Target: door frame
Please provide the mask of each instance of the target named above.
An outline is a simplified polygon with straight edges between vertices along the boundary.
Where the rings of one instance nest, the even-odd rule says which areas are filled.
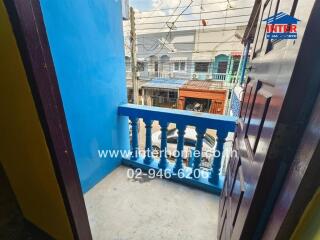
[[[90,227],[81,186],[66,120],[54,65],[46,32],[39,0],[27,0],[23,1],[17,0],[3,0],[7,10],[24,66],[41,124],[52,160],[56,176],[63,199],[66,210],[73,234],[74,239],[84,239],[88,240],[92,239]]]

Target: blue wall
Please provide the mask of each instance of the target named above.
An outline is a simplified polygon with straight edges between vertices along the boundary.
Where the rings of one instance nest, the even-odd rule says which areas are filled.
[[[98,149],[129,149],[128,130],[128,122],[126,118],[117,116],[117,106],[127,102],[126,89],[121,7],[121,1],[117,0],[40,0],[47,32],[62,96],[65,111],[83,191],[86,192],[105,176],[120,164],[121,158],[111,159],[101,159],[98,155]]]

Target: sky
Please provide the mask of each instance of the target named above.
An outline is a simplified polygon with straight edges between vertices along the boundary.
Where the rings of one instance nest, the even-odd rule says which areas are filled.
[[[142,11],[152,10],[153,8],[154,3],[158,1],[150,0],[131,0],[130,3],[135,9]]]
[[[191,30],[191,29],[220,27],[226,24],[225,26],[235,26],[231,23],[236,21],[236,25],[244,25],[248,20],[255,0],[228,0],[215,0],[130,0],[129,4],[134,8],[136,17],[136,25],[137,33],[144,33],[164,31],[168,31],[169,27],[172,22],[175,22],[174,26],[176,30]],[[125,31],[128,30],[129,21],[124,21]],[[202,18],[206,21],[207,26],[203,27],[201,23]],[[183,12],[184,15],[176,17]],[[177,16],[170,17],[170,15],[175,15]],[[170,10],[164,10],[162,9],[169,9]]]

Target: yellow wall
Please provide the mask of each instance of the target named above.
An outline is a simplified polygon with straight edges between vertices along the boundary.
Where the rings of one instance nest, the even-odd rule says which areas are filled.
[[[301,219],[300,220],[298,225],[291,238],[291,240],[320,240],[320,187],[312,199],[312,200],[308,205]]]
[[[28,83],[21,59],[3,2],[1,0],[0,5],[0,99],[1,115],[0,120],[1,130],[0,145],[1,161],[6,172],[21,209],[25,217],[34,224],[52,236],[56,239],[72,239],[72,233],[61,194],[54,171],[50,155],[48,150]]]

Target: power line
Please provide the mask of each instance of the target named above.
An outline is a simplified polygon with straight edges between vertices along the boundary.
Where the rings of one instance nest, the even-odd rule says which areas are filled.
[[[144,49],[148,51],[152,50],[150,49],[155,50],[157,48],[157,44],[155,41],[155,44],[148,49],[147,49],[143,46]],[[181,3],[181,0],[180,0],[177,6],[174,10],[172,14],[174,14],[177,10],[179,7]],[[162,27],[162,29],[167,25],[168,21],[171,21],[169,20],[173,17],[171,15],[167,21],[166,21]],[[167,35],[166,39],[168,37]],[[170,34],[169,32],[168,34]],[[152,15],[153,17],[153,14]]]
[[[200,13],[201,12],[190,13],[186,13],[179,15],[170,15],[173,16],[180,16],[193,15],[204,14],[218,12],[232,11],[236,10],[247,9],[254,7],[252,6],[248,6],[244,7],[234,8],[222,10],[216,10],[208,11]],[[165,17],[167,16],[159,15],[155,15],[157,16],[153,16],[139,17],[135,19],[144,19],[160,17]]]
[[[240,28],[239,27],[245,27],[248,25],[242,25],[240,26],[237,27],[239,28],[232,28],[224,30],[225,29],[218,29],[214,28],[208,29],[204,29],[203,28],[202,33],[219,32],[225,32],[239,30],[243,30]],[[138,37],[139,38],[144,38],[146,37],[142,35],[145,35],[154,34],[154,32],[150,33],[140,33]],[[194,29],[189,29],[191,30],[177,30],[177,32],[182,31],[191,31]],[[129,33],[130,31],[128,30],[126,31],[123,32],[125,33]],[[156,32],[159,33],[166,33],[164,32]]]
[[[234,0],[230,1],[226,0],[228,1],[221,1],[209,3],[206,3],[202,4],[202,5],[203,6],[208,5],[212,5],[224,3],[237,2],[242,0]],[[152,12],[165,11],[174,9],[176,8],[165,8],[161,9],[155,10],[151,10],[139,12],[136,14],[142,14]],[[201,4],[192,4],[193,7],[201,6],[201,5]],[[187,6],[181,6],[178,8],[183,8]]]
[[[150,25],[155,24],[166,23],[168,22],[144,22],[140,23],[136,23],[140,26],[143,25]],[[194,21],[198,22],[200,20],[198,19],[192,19],[188,20],[184,20],[176,21],[176,23],[185,22],[196,22]],[[229,16],[228,18],[244,17],[248,17],[252,15],[249,14],[241,14],[243,15],[239,15]],[[210,20],[223,19],[220,17],[215,17],[213,18],[206,18],[204,19],[208,21]]]
[[[208,42],[198,42],[196,43],[202,44],[206,44],[221,43],[241,43],[241,41],[237,40],[239,41],[220,41],[216,42],[218,41]],[[170,44],[174,44],[172,45],[181,44],[197,44],[194,42],[178,42],[174,43],[167,43]],[[145,44],[139,44],[139,43],[136,45],[147,45]]]
[[[242,21],[238,22],[233,22],[221,23],[209,24],[207,25],[208,27],[213,26],[230,25],[233,24],[237,24],[248,23],[248,21]],[[154,28],[150,27],[152,28],[139,28],[135,29],[138,31],[151,30],[160,30],[163,28]],[[188,28],[192,27],[193,28],[198,27],[198,25],[194,25],[192,26],[176,26],[176,28],[181,28],[178,30],[187,30],[183,28]],[[184,29],[181,29],[182,28]]]
[[[180,13],[172,23],[171,27],[168,26],[170,29],[167,34],[167,35],[163,43],[161,48],[157,53],[157,54],[162,51],[162,50],[168,39],[168,37],[170,34],[176,21],[178,20],[181,15],[183,15],[184,12],[190,7],[193,2],[193,0],[191,0],[189,5]],[[181,2],[180,0],[180,2],[179,5]]]

